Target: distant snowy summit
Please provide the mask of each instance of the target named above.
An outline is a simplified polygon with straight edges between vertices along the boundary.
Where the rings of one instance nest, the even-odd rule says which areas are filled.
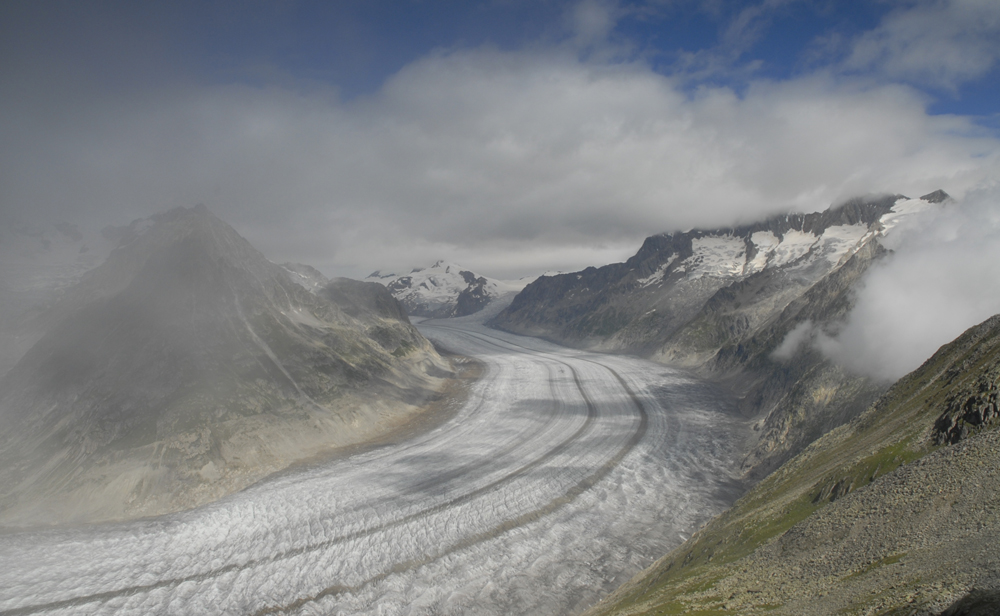
[[[372,273],[364,280],[384,284],[402,304],[410,315],[431,318],[443,318],[464,316],[479,312],[496,299],[521,290],[526,283],[502,281],[481,276],[458,265],[439,260],[429,268],[415,268],[408,274],[400,275],[378,271]]]

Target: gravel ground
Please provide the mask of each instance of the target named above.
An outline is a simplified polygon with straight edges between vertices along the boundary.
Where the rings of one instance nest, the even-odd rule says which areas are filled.
[[[836,501],[747,557],[724,568],[724,576],[711,590],[686,597],[693,606],[742,614],[939,614],[971,592],[1000,590],[1000,431],[994,429],[937,451],[880,478],[867,487]]]

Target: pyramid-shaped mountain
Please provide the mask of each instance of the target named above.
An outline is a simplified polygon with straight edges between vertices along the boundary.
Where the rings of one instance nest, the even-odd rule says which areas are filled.
[[[410,323],[383,286],[338,280],[314,293],[291,281],[286,270],[270,262],[234,230],[201,207],[176,209],[155,217],[38,319],[47,331],[0,383],[0,522],[119,518],[174,510],[207,501],[241,487],[292,462],[336,446],[358,442],[401,422],[440,387],[448,366]]]

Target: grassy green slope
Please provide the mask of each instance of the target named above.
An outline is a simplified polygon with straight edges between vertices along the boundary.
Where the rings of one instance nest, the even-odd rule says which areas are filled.
[[[769,560],[773,578],[782,578],[781,584],[794,585],[795,576],[785,576],[780,563],[794,561],[794,550],[807,551],[813,546],[793,548],[789,530],[815,519],[833,502],[866,494],[869,484],[883,476],[896,474],[936,450],[934,428],[936,420],[958,401],[977,395],[986,382],[995,383],[1000,370],[1000,314],[975,327],[941,349],[922,366],[899,381],[858,419],[825,435],[761,482],[725,513],[712,521],[692,538],[632,580],[587,614],[740,614],[782,609],[795,593],[784,588],[770,592],[766,580],[753,589],[739,588],[739,578],[751,567],[760,567],[778,543],[785,552],[777,561]],[[828,585],[846,584],[871,570],[898,562],[905,554],[888,554],[867,563],[849,565],[829,578]],[[875,511],[844,518],[853,527],[865,526],[867,517],[900,516],[889,508],[879,512],[879,500],[874,500]],[[996,470],[997,458],[987,444],[985,457],[971,463]],[[934,489],[935,474],[916,479],[924,489]],[[752,594],[736,607],[733,596],[749,590]],[[941,468],[947,468],[946,451],[932,460]],[[910,499],[908,507],[921,507],[919,500]],[[987,431],[989,423],[976,428]]]

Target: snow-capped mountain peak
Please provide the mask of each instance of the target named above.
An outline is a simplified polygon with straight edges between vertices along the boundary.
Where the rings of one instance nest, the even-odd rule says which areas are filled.
[[[479,311],[492,301],[504,295],[518,291],[524,286],[481,276],[459,265],[439,259],[429,268],[415,268],[405,275],[387,274],[380,271],[373,272],[365,280],[384,284],[404,306],[410,315],[437,318],[469,315]]]

